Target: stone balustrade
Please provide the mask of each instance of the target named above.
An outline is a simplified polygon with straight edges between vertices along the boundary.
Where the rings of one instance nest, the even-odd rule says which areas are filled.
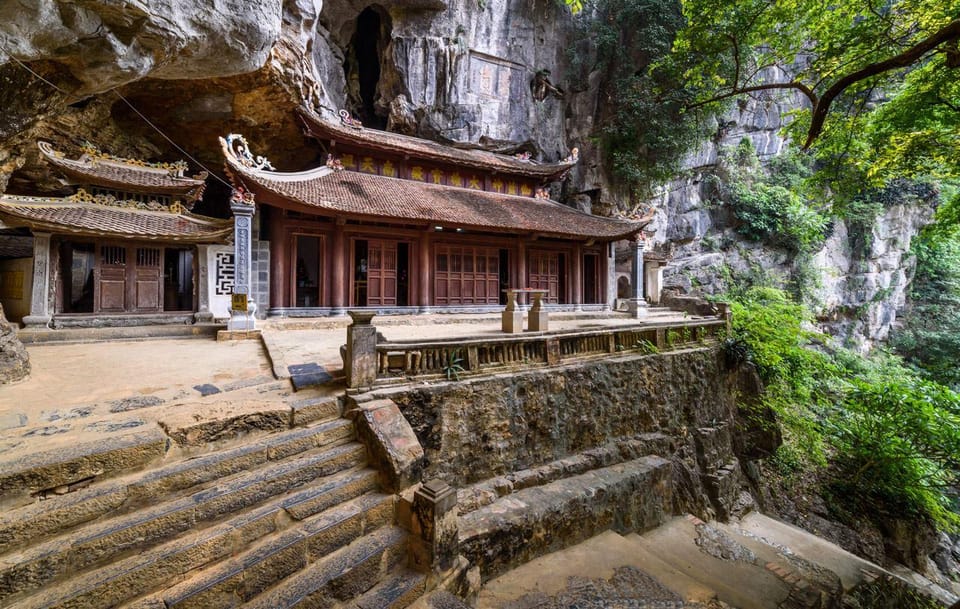
[[[408,377],[438,376],[456,380],[462,376],[557,364],[569,361],[601,357],[619,353],[650,353],[674,350],[718,340],[727,331],[727,320],[721,317],[624,327],[561,332],[531,336],[514,336],[448,339],[444,340],[379,342],[376,346],[376,383],[381,384]]]

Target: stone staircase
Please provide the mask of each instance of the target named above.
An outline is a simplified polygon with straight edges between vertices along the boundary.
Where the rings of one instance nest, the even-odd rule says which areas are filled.
[[[49,460],[36,459],[43,465],[30,475],[29,465],[5,480],[0,495],[19,499],[0,515],[0,608],[118,608],[145,609],[253,607],[334,607],[369,608],[404,607],[423,593],[426,576],[406,569],[408,533],[394,525],[394,496],[380,492],[377,472],[367,466],[367,450],[357,440],[354,424],[326,406],[314,410],[327,415],[286,431],[255,433],[211,444],[214,450],[168,451],[166,458],[122,469],[123,465],[83,487],[64,485],[63,471],[73,469],[71,464],[51,468]],[[37,492],[45,475],[63,492]],[[32,495],[37,499],[23,506],[23,498]]]

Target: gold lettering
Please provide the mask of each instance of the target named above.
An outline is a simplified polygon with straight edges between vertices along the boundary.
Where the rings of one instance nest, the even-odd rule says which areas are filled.
[[[369,157],[363,157],[360,169],[361,172],[368,173],[376,173],[376,169],[374,163],[374,158],[367,156]]]
[[[411,170],[411,179],[419,181],[424,181],[425,177],[423,167],[419,166],[414,166]]]
[[[520,194],[523,196],[530,196],[534,193],[533,192],[532,188],[527,184],[523,184],[520,188]]]
[[[441,184],[442,182],[443,172],[438,169],[431,170],[431,175],[433,179],[433,184]]]
[[[396,177],[397,172],[395,166],[388,160],[383,163],[382,174],[385,176],[392,177]]]

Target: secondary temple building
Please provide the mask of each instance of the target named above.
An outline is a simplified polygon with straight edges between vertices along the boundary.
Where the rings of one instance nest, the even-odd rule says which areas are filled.
[[[109,156],[90,146],[79,159],[71,159],[40,141],[40,153],[77,190],[67,197],[35,197],[0,194],[0,300],[8,316],[29,326],[181,322],[191,322],[204,303],[206,293],[196,276],[206,270],[197,266],[207,244],[227,242],[233,232],[233,222],[191,214],[190,209],[203,192],[206,174],[184,178],[185,162],[152,164]]]
[[[544,186],[560,177],[576,163],[576,152],[559,163],[536,163],[524,155],[512,156],[456,148],[408,136],[365,128],[342,111],[340,122],[326,121],[306,110],[302,115],[308,130],[330,152],[325,166],[298,173],[275,172],[263,158],[254,158],[242,136],[232,135],[222,140],[228,171],[236,187],[255,198],[260,243],[269,242],[269,285],[253,285],[250,292],[271,315],[302,316],[342,314],[347,308],[367,307],[396,312],[456,312],[500,310],[508,287],[546,290],[545,302],[553,307],[573,310],[608,309],[616,296],[613,242],[638,236],[645,222],[606,218],[584,213],[548,199]],[[634,241],[639,255],[642,261],[642,241]]]

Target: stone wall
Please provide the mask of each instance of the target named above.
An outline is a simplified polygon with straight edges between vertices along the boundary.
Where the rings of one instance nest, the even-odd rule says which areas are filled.
[[[425,451],[424,478],[439,477],[455,488],[536,466],[641,434],[658,433],[668,437],[661,455],[672,462],[674,485],[674,508],[710,516],[730,513],[740,491],[739,463],[733,453],[731,435],[736,414],[735,388],[737,376],[726,371],[717,348],[701,348],[673,353],[623,357],[523,373],[377,393],[394,400],[411,425]]]

